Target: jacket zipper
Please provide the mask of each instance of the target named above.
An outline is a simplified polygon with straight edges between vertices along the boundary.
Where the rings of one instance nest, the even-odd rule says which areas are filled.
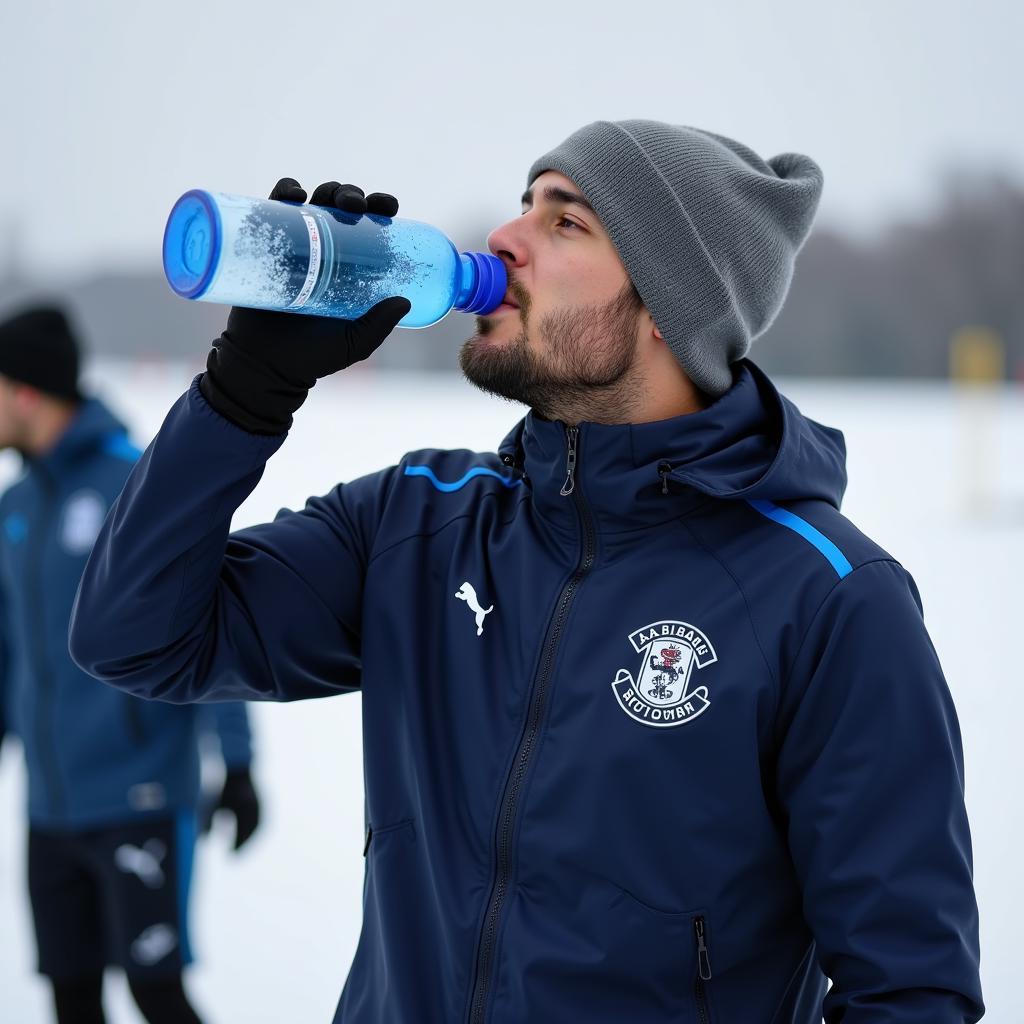
[[[574,572],[562,589],[554,617],[550,625],[543,659],[534,683],[527,722],[517,750],[510,776],[507,780],[499,815],[499,828],[496,837],[495,875],[479,945],[469,1016],[469,1024],[484,1024],[493,967],[493,956],[501,913],[508,890],[511,871],[511,839],[514,832],[520,791],[529,766],[546,707],[551,675],[563,628],[582,580],[591,569],[595,555],[595,535],[589,511],[581,494],[575,487],[575,473],[578,456],[579,427],[567,427],[567,480],[560,493],[573,496],[580,519],[584,541],[580,559]]]
[[[703,917],[698,917],[693,920],[697,947],[698,961],[698,974],[696,980],[696,998],[699,1024],[709,1024],[710,1016],[708,1012],[705,986],[705,982],[712,978],[708,948],[705,936],[705,921]]]
[[[560,496],[568,496],[574,494],[575,488],[575,473],[577,461],[578,428],[574,426],[567,428],[567,477],[560,491]]]
[[[37,688],[36,717],[36,740],[40,755],[44,783],[51,811],[56,817],[63,817],[65,810],[64,795],[60,784],[53,730],[54,676],[48,665],[42,590],[43,558],[55,504],[55,485],[40,469],[39,476],[44,496],[44,512],[31,539],[31,547],[28,558],[30,587],[28,606],[33,648],[32,678],[30,684]]]

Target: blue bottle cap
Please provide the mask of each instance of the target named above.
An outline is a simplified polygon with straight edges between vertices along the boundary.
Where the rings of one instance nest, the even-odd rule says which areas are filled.
[[[178,199],[170,213],[163,238],[163,264],[166,277],[171,287],[177,294],[190,299],[199,298],[209,286],[219,261],[222,239],[220,216],[216,205],[207,191],[191,189]]]
[[[475,283],[464,303],[455,305],[457,310],[482,315],[489,313],[500,305],[507,290],[507,275],[504,263],[494,255],[477,252],[467,252],[462,254],[463,261],[468,260],[475,270],[476,276]]]

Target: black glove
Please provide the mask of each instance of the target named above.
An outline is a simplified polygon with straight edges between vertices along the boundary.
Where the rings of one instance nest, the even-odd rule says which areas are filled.
[[[407,298],[393,297],[378,303],[360,318],[352,320],[232,307],[224,333],[214,342],[199,386],[207,402],[222,416],[251,433],[274,435],[290,430],[293,415],[317,380],[369,357],[412,307]],[[334,207],[352,214],[369,213],[387,217],[395,216],[399,207],[395,197],[377,192],[366,197],[358,187],[330,182],[320,185],[312,195],[311,204]],[[307,194],[293,178],[280,179],[269,198],[303,203]]]
[[[219,798],[209,809],[204,821],[202,831],[207,832],[215,814],[220,811],[228,812],[235,817],[235,837],[232,849],[237,851],[246,843],[258,827],[260,816],[260,806],[249,768],[228,770]]]

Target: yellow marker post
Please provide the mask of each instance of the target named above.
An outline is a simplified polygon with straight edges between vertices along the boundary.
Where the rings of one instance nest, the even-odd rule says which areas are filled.
[[[980,518],[992,511],[995,500],[992,487],[997,447],[999,400],[1006,373],[1006,349],[1004,341],[996,331],[982,326],[967,326],[954,333],[950,343],[950,375],[956,389],[960,423],[959,431],[961,502],[969,518]]]

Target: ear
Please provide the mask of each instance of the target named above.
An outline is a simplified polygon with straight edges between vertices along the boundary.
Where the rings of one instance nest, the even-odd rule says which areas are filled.
[[[640,343],[645,346],[654,345],[655,350],[664,350],[665,340],[663,335],[655,323],[653,317],[648,309],[642,306],[639,312],[638,323],[638,336]]]
[[[642,308],[644,322],[643,331],[645,335],[652,337],[659,342],[664,343],[664,337],[655,323],[652,315],[648,309]]]
[[[655,323],[649,311],[646,312],[648,328],[652,337],[659,342],[664,342],[664,337],[663,335]]]

